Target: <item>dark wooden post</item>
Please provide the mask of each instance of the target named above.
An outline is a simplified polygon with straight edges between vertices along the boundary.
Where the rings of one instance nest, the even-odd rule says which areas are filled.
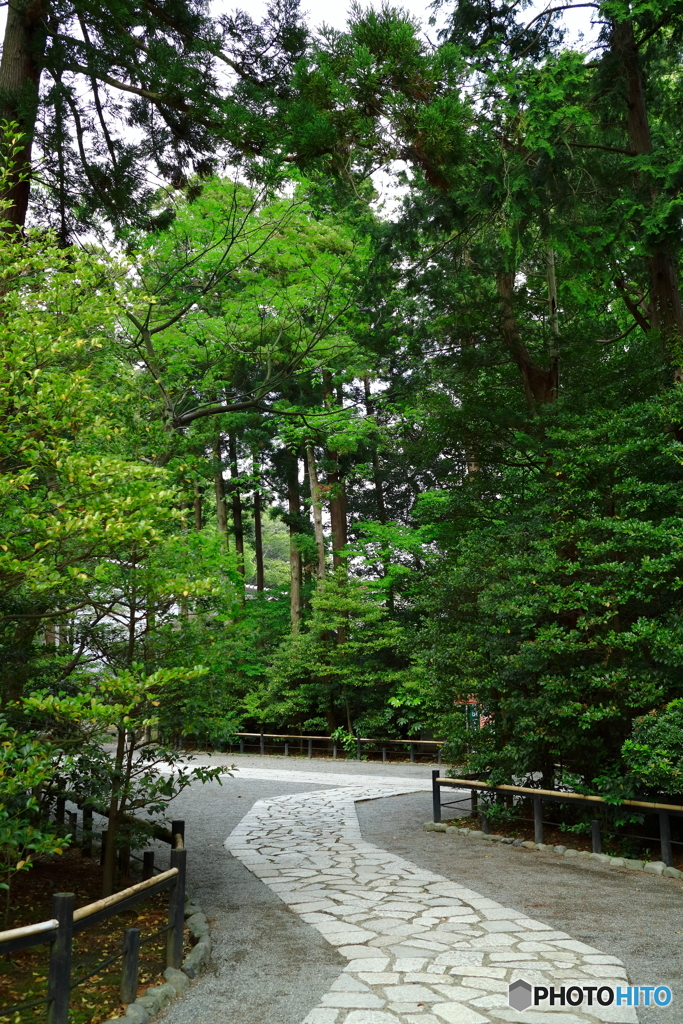
[[[437,758],[437,762],[440,766],[442,763],[442,746],[440,745],[438,747]]]
[[[335,760],[337,759],[337,743],[335,742],[334,741],[332,751],[334,761]]]
[[[660,844],[661,848],[661,860],[668,866],[672,866],[673,863],[670,833],[670,821],[668,813],[660,809],[659,814]]]
[[[130,846],[126,845],[119,848],[118,855],[118,867],[123,885],[124,888],[130,883]]]
[[[239,753],[242,754],[244,753],[244,741],[240,739],[239,748]]]
[[[601,853],[602,848],[601,837],[601,828],[600,821],[594,818],[591,822],[592,846],[592,851],[595,853]]]
[[[83,857],[92,857],[93,837],[93,809],[86,804],[83,808],[83,829],[82,846],[81,848]]]
[[[171,824],[172,846],[175,847],[176,840],[175,836],[180,835],[183,841],[183,845],[184,847],[185,835],[185,820],[174,819]]]
[[[143,880],[149,880],[154,874],[154,863],[155,855],[154,851],[144,851],[143,856],[143,870],[142,874]]]
[[[386,747],[382,747],[382,763],[386,763],[387,759],[387,749]]]
[[[415,762],[415,745],[411,743],[410,746],[410,762],[413,763]]]
[[[56,799],[56,817],[55,819],[57,824],[62,825],[64,824],[65,816],[65,809],[66,797],[61,796]]]
[[[471,797],[471,817],[476,817],[478,813],[477,809],[478,805],[478,794],[477,790],[473,789],[470,791]]]
[[[171,887],[169,895],[169,905],[167,941],[167,966],[179,969],[182,963],[183,945],[186,860],[187,851],[183,849],[172,849],[170,860],[170,866],[179,868],[175,884]]]
[[[441,820],[441,802],[440,787],[438,780],[441,773],[437,770],[432,770],[432,784],[433,806],[433,819],[435,823],[439,823]]]
[[[542,812],[542,797],[533,797],[534,825],[534,841],[537,843],[543,843],[544,839]]]
[[[486,834],[490,834],[490,825],[488,817],[486,813],[482,811],[480,815],[480,819],[481,831]]]
[[[59,893],[52,896],[52,917],[58,920],[57,937],[50,947],[48,978],[48,1009],[47,1020],[48,1024],[68,1024],[68,1014],[70,991],[72,934],[74,905],[74,893]]]
[[[136,928],[129,928],[124,931],[122,969],[120,995],[121,1003],[126,1005],[135,1002],[137,996],[139,964],[140,930]]]
[[[361,759],[361,740],[357,738],[356,743],[356,758],[359,762]]]
[[[284,756],[287,757],[289,756],[289,742],[285,740],[284,749]]]
[[[310,737],[308,740],[308,755],[307,755],[309,759],[312,759],[313,754],[312,753],[312,747],[313,741]]]
[[[263,730],[262,730],[260,734],[260,754],[263,755],[265,754],[265,742]]]

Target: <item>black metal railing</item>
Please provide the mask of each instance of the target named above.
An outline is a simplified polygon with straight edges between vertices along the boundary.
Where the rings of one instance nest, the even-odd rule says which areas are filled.
[[[500,796],[516,796],[531,800],[533,808],[534,838],[535,843],[543,843],[544,825],[553,824],[543,819],[543,803],[548,802],[568,803],[575,806],[586,805],[594,807],[598,805],[609,807],[631,807],[645,813],[655,814],[659,821],[659,834],[658,838],[632,835],[626,836],[616,832],[610,833],[621,837],[645,840],[649,838],[660,843],[661,859],[668,867],[673,865],[672,845],[678,845],[671,837],[671,817],[683,817],[683,806],[630,799],[623,799],[617,806],[598,795],[580,794],[568,791],[550,790],[511,785],[491,785],[485,782],[466,779],[454,779],[442,777],[436,769],[432,772],[433,820],[437,823],[441,821],[441,807],[459,805],[463,801],[441,802],[441,791],[442,787],[469,790],[471,813],[477,813],[479,793],[488,793]],[[602,839],[604,830],[600,819],[591,819],[591,839],[593,852],[602,853]],[[479,811],[482,831],[489,832],[488,818],[485,811]]]
[[[156,836],[171,845],[169,870],[161,871],[154,867],[154,851],[145,851],[143,859],[143,881],[81,908],[74,908],[74,893],[59,893],[52,896],[51,919],[31,925],[0,932],[0,955],[13,953],[32,946],[50,943],[46,998],[28,1001],[0,1009],[0,1018],[14,1012],[47,1005],[47,1024],[68,1024],[70,992],[118,960],[122,959],[121,1003],[134,1002],[137,994],[139,967],[139,951],[142,944],[166,935],[166,963],[168,967],[180,968],[183,954],[186,854],[184,846],[184,821],[178,820],[172,823],[171,829],[158,831]],[[169,890],[168,922],[166,926],[154,934],[141,938],[139,929],[125,929],[121,952],[105,959],[85,975],[72,981],[72,940],[74,935],[126,911],[156,894]],[[107,837],[102,833],[103,846]]]

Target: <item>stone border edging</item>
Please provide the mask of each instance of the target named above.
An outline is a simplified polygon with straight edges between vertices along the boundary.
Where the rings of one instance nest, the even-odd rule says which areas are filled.
[[[424,824],[424,831],[457,834],[543,852],[548,852],[572,858],[584,858],[601,863],[611,868],[619,868],[623,867],[633,870],[641,870],[651,874],[675,878],[683,878],[683,872],[675,868],[666,866],[662,861],[647,862],[638,860],[582,851],[561,846],[517,840],[497,834],[488,834],[481,831],[457,827],[431,821]]]
[[[162,985],[149,987],[143,995],[127,1006],[125,1016],[110,1018],[105,1024],[116,1022],[120,1024],[146,1024],[174,999],[184,994],[189,987],[191,979],[195,978],[208,961],[212,950],[212,944],[207,920],[201,908],[186,896],[185,913],[186,922],[196,943],[188,954],[179,970],[169,967],[164,972],[165,981]]]

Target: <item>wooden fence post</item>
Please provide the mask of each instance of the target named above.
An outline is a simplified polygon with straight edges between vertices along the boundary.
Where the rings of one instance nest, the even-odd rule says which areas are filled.
[[[601,834],[601,825],[599,819],[593,819],[591,822],[592,846],[592,852],[600,854],[602,849]]]
[[[313,742],[312,738],[309,738],[308,741],[308,755],[307,755],[309,759],[312,759],[313,754],[312,751],[312,746]]]
[[[170,888],[169,901],[167,944],[167,966],[179,969],[182,963],[183,945],[186,860],[187,851],[183,849],[171,849],[170,866],[179,868],[175,884]]]
[[[670,833],[670,823],[669,814],[665,811],[659,810],[659,817],[660,840],[661,852],[661,859],[667,866],[671,867],[673,863],[671,842]]]
[[[154,863],[155,855],[154,851],[143,851],[143,867],[142,876],[143,880],[147,880],[154,876]]]
[[[123,885],[124,888],[130,884],[130,846],[126,845],[119,848],[117,860],[118,860],[118,867]]]
[[[126,1005],[135,1002],[137,997],[139,965],[140,931],[137,927],[124,930],[122,969],[120,995],[121,1003]]]
[[[537,843],[543,843],[544,839],[542,813],[542,797],[533,797],[534,825],[534,841]]]
[[[172,843],[172,847],[175,847],[175,839],[176,835],[180,835],[182,838],[184,847],[185,833],[185,820],[174,819],[171,824]]]
[[[357,738],[356,743],[356,758],[359,762],[361,759],[361,740]]]
[[[437,780],[439,779],[440,773],[438,770],[432,770],[432,784],[433,806],[433,819],[435,823],[439,823],[441,820],[441,799],[440,786]]]
[[[48,1024],[68,1024],[71,971],[71,955],[74,903],[74,893],[59,893],[52,896],[52,917],[58,920],[57,938],[50,946],[48,977],[48,1007],[47,1020]]]
[[[93,837],[93,808],[85,804],[83,808],[83,829],[82,846],[81,848],[83,857],[92,857]]]
[[[260,755],[264,756],[265,752],[265,740],[263,731],[261,731],[260,736]]]

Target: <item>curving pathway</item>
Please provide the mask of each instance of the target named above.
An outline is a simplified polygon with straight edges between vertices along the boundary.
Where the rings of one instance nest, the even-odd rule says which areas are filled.
[[[349,963],[316,1008],[307,1015],[303,1024],[496,1024],[505,1020],[527,1024],[587,1024],[600,1021],[628,1024],[638,1021],[633,1008],[582,1006],[516,1012],[508,1007],[508,984],[520,978],[537,985],[596,985],[625,982],[626,973],[620,961],[520,913],[362,840],[354,803],[428,789],[425,779],[401,779],[355,774],[342,780],[335,775],[336,788],[257,801],[225,842],[226,848],[344,956]],[[274,778],[330,786],[330,773],[243,768],[239,774],[242,779]]]

